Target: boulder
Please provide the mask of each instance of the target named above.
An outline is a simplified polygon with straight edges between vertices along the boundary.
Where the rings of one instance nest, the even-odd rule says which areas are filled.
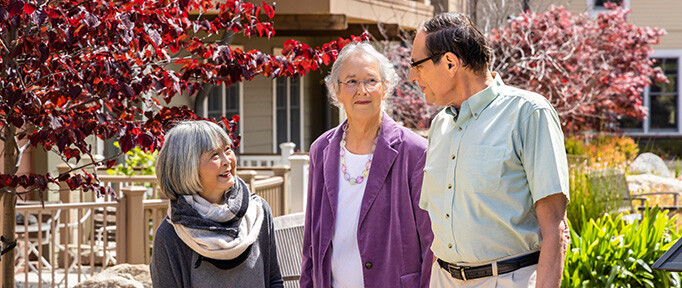
[[[677,179],[667,177],[663,177],[649,174],[642,174],[638,175],[631,175],[627,176],[627,180],[629,184],[630,190],[636,193],[644,193],[665,191],[670,192],[682,192],[682,181]]]
[[[663,177],[671,178],[672,175],[666,164],[662,158],[652,153],[647,153],[639,154],[637,157],[632,163],[629,170],[631,173],[638,174],[651,174]]]
[[[89,279],[78,284],[73,288],[111,288],[115,287],[134,288],[152,288],[151,278],[148,265],[140,264],[135,265],[129,264],[119,264],[105,270]]]

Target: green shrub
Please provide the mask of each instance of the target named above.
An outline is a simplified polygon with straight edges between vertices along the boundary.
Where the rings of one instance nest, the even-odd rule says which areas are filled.
[[[654,270],[650,266],[674,244],[674,240],[678,239],[679,235],[675,230],[675,218],[669,219],[666,212],[653,208],[642,213],[642,220],[629,223],[621,219],[621,215],[613,217],[607,214],[597,219],[589,219],[583,216],[580,235],[575,229],[571,229],[571,243],[568,248],[563,276],[562,287],[680,287],[680,279],[678,274],[664,271]],[[569,227],[574,227],[573,223],[569,222]]]
[[[152,153],[142,151],[140,147],[136,147],[125,154],[125,163],[119,164],[112,169],[108,169],[107,173],[111,175],[124,175],[128,176],[139,175],[155,175],[156,158],[158,154],[158,150]],[[120,149],[118,142],[113,144]]]
[[[618,189],[624,189],[616,183],[617,179],[607,179],[607,182],[593,188],[590,182],[589,175],[594,170],[584,165],[571,165],[569,168],[569,192],[570,202],[567,208],[567,217],[570,222],[574,224],[574,229],[579,230],[583,225],[584,218],[588,220],[600,218],[606,213],[617,211],[624,204],[618,192]]]

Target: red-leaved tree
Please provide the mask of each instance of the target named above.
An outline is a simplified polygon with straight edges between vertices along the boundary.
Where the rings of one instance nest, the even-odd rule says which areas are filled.
[[[60,175],[16,175],[21,154],[29,145],[56,152],[66,161],[89,157],[95,165],[114,166],[115,160],[95,161],[86,138],[93,135],[101,139],[117,138],[123,154],[138,145],[144,150],[156,150],[162,145],[165,125],[177,119],[193,119],[197,117],[186,107],[161,107],[158,98],[168,103],[173,96],[195,94],[202,84],[229,84],[250,79],[259,74],[269,77],[301,75],[335,61],[337,51],[352,40],[340,39],[314,49],[297,41],[287,40],[284,46],[284,56],[273,56],[256,50],[246,51],[230,48],[227,44],[205,41],[211,36],[220,33],[242,34],[248,37],[270,37],[275,34],[271,23],[259,20],[274,17],[273,7],[263,2],[260,6],[236,0],[219,1],[203,0],[100,0],[96,1],[0,0],[0,134],[4,147],[4,172],[0,176],[0,193],[3,217],[2,250],[3,287],[14,287],[14,256],[15,210],[17,195],[34,191],[42,192],[48,189],[48,183],[66,182],[70,188],[96,192],[100,195],[109,192],[101,187],[96,176],[79,167]],[[351,39],[355,41],[368,38],[364,36]],[[170,63],[182,68],[170,69]],[[17,192],[20,187],[27,192]]]
[[[396,87],[394,94],[388,100],[388,112],[394,120],[400,122],[406,127],[418,130],[424,130],[430,128],[430,122],[438,111],[438,106],[427,103],[419,87],[416,83],[409,81],[410,61],[410,48],[408,48],[408,40],[403,40],[403,42],[396,42],[382,41],[380,46],[382,47],[382,53],[387,56],[394,65],[398,74],[400,81]]]
[[[642,105],[642,90],[653,81],[666,81],[661,70],[653,67],[653,60],[649,58],[653,51],[651,46],[658,43],[664,32],[658,28],[638,27],[626,21],[629,11],[607,2],[608,11],[592,19],[585,13],[574,15],[562,8],[553,6],[543,13],[522,13],[499,29],[495,29],[487,36],[493,51],[492,71],[500,72],[503,80],[507,84],[539,93],[547,97],[558,112],[565,133],[588,130],[612,130],[617,128],[617,121],[622,117],[644,118],[646,110]]]

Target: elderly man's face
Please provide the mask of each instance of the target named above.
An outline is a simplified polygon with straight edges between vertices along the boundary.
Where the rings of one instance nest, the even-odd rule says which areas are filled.
[[[338,100],[343,106],[348,118],[355,119],[363,118],[368,119],[371,117],[380,115],[381,109],[381,102],[386,98],[385,93],[386,85],[381,76],[379,64],[377,60],[367,54],[357,53],[350,56],[344,62],[339,75],[339,81],[342,82],[339,86],[339,91],[337,95]]]
[[[434,58],[423,62],[410,69],[409,80],[417,83],[420,87],[422,92],[425,96],[427,102],[436,104],[442,106],[448,105],[450,103],[444,99],[446,92],[446,86],[444,82],[448,82],[444,76],[447,70],[442,68],[448,65],[442,59],[435,57]],[[419,30],[415,37],[411,54],[411,58],[412,62],[416,62],[425,59],[429,58],[425,44],[426,36],[426,32]],[[435,64],[433,60],[437,60],[440,59],[439,63]],[[439,58],[443,55],[437,55]]]

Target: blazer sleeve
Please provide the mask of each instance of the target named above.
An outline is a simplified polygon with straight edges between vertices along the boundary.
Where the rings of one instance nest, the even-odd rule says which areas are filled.
[[[304,231],[302,249],[302,253],[301,274],[299,282],[301,288],[314,288],[312,270],[313,268],[311,232],[312,219],[311,218],[313,207],[312,208],[313,190],[314,178],[316,166],[314,150],[312,148],[309,154],[310,158],[309,169],[307,198],[304,227]]]
[[[428,288],[429,286],[433,260],[433,254],[430,248],[433,240],[433,236],[430,219],[427,212],[419,207],[420,196],[423,179],[423,168],[425,164],[426,156],[426,152],[425,150],[414,168],[416,170],[410,180],[410,192],[412,207],[415,218],[416,225],[419,238],[422,260],[420,287],[424,288]]]

